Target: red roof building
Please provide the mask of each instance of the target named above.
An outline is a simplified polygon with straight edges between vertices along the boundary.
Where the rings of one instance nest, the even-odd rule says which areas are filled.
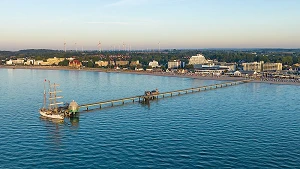
[[[69,62],[69,67],[78,68],[79,68],[83,65],[82,64],[79,60],[73,60]]]

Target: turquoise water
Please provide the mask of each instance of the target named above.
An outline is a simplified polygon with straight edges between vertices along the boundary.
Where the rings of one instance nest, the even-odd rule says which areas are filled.
[[[43,97],[43,83],[44,79],[59,83],[65,101],[69,102],[74,100],[81,104],[144,94],[144,90],[151,90],[158,88],[161,92],[200,86],[220,82],[214,81],[206,81],[195,79],[114,73],[85,72],[81,71],[0,69],[0,168],[300,168],[300,139],[299,86],[256,83],[249,83],[236,86],[153,101],[148,106],[137,103],[86,112],[81,112],[77,118],[67,119],[63,122],[57,122],[40,118],[38,110],[42,105]]]

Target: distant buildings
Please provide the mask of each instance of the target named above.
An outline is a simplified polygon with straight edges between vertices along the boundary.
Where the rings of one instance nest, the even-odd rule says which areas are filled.
[[[13,65],[13,63],[11,59],[7,61],[6,60],[6,65]]]
[[[61,62],[65,60],[66,59],[62,58],[58,58],[54,57],[55,58],[48,58],[47,61],[46,65],[58,65],[60,61]]]
[[[119,66],[125,66],[129,65],[129,61],[116,61],[116,65]]]
[[[78,60],[75,59],[69,62],[69,67],[76,68],[80,68],[82,65],[82,63]]]
[[[207,61],[206,59],[203,55],[199,54],[195,55],[197,56],[192,56],[189,60],[189,64],[195,65],[198,64],[207,64],[208,63],[208,59]]]
[[[264,63],[263,66],[263,71],[281,71],[282,69],[282,63]]]
[[[109,63],[108,61],[98,61],[94,63],[100,67],[107,67]]]
[[[174,61],[169,61],[168,64],[168,68],[171,69],[176,69],[181,68],[181,61],[179,60],[172,60]]]
[[[31,66],[29,65],[34,65],[34,59],[28,59],[28,60],[24,62],[24,65]]]
[[[153,68],[160,66],[159,65],[157,61],[153,60],[152,62],[149,62],[149,66],[151,66]]]
[[[6,65],[24,65],[24,59],[23,58],[20,58],[16,59],[13,60],[11,59],[8,61],[6,61]]]
[[[272,71],[281,71],[282,69],[282,63],[264,63],[264,61],[260,61],[260,62],[242,63],[243,69],[245,71],[253,71],[257,72]]]
[[[135,61],[131,61],[130,63],[130,66],[136,66],[140,65],[139,60]]]

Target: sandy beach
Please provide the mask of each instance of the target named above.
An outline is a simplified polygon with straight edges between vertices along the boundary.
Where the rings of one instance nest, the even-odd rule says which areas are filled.
[[[122,70],[109,69],[99,68],[83,68],[77,69],[64,66],[10,66],[0,65],[0,68],[11,69],[32,69],[53,70],[60,70],[81,71],[88,71],[99,72],[116,73],[137,74],[143,75],[160,76],[178,77],[185,78],[191,78],[204,80],[208,80],[229,81],[233,81],[246,80],[246,78],[242,77],[238,77],[222,76],[218,77],[212,76],[201,76],[193,74],[177,74],[169,72],[170,73],[162,72],[152,72],[142,71]],[[296,82],[276,81],[268,81],[254,80],[250,82],[257,83],[280,84],[281,85],[300,85],[300,82]]]

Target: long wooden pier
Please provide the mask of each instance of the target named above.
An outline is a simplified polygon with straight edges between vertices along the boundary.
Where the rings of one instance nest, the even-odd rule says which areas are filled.
[[[105,101],[98,102],[87,104],[79,105],[79,109],[86,108],[87,111],[91,108],[95,109],[96,108],[102,109],[105,106],[110,106],[112,107],[116,105],[123,105],[126,103],[142,102],[146,102],[150,100],[158,99],[168,97],[178,96],[179,95],[191,93],[198,92],[220,88],[246,83],[250,81],[251,80],[243,80],[241,81],[237,81],[229,82],[218,84],[214,84],[206,86],[202,86],[198,87],[172,91],[168,92],[158,93],[160,94],[146,95],[148,96],[142,95],[136,96],[118,99]]]

